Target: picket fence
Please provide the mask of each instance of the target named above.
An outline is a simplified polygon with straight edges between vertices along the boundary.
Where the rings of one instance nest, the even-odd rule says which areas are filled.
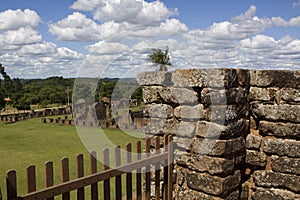
[[[60,195],[62,200],[70,200],[70,191],[76,191],[77,200],[85,200],[86,187],[90,185],[91,199],[96,200],[102,195],[105,200],[115,199],[119,200],[124,199],[135,199],[139,200],[144,199],[148,200],[151,199],[151,183],[154,182],[155,191],[154,198],[172,200],[173,184],[172,176],[173,166],[173,143],[171,135],[165,135],[163,147],[161,149],[159,137],[153,137],[156,151],[151,156],[150,149],[150,138],[145,139],[145,154],[141,157],[142,149],[140,140],[136,144],[136,159],[132,162],[132,146],[129,142],[126,146],[126,164],[121,165],[121,154],[119,146],[114,148],[114,157],[115,167],[109,166],[109,151],[106,147],[103,151],[103,171],[97,173],[97,163],[96,152],[90,153],[90,164],[91,174],[84,176],[84,160],[82,154],[77,155],[76,166],[77,178],[73,180],[69,180],[69,158],[63,158],[61,162],[61,183],[57,185],[53,185],[54,181],[53,164],[51,161],[45,163],[45,188],[40,190],[36,190],[36,174],[34,165],[28,166],[26,170],[26,183],[27,193],[24,195],[19,195],[17,189],[17,175],[15,170],[11,170],[7,172],[6,178],[7,200],[40,200],[44,199],[51,200]],[[126,174],[126,179],[123,184],[126,184],[126,196],[122,196],[122,181],[122,174]],[[115,194],[111,196],[111,179],[115,179]],[[136,187],[134,192],[133,187],[132,172],[136,172]],[[103,193],[99,195],[98,182],[103,182]],[[161,180],[163,183],[161,187]]]

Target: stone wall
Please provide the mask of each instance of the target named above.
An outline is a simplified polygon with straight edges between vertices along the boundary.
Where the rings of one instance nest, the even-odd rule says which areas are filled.
[[[246,173],[249,180],[244,184],[245,190],[254,199],[300,199],[300,71],[251,71],[250,74],[251,79],[250,84],[249,99],[251,106],[250,124],[251,128],[250,134],[247,136],[246,145],[246,160],[247,168]]]
[[[299,172],[300,167],[299,142],[300,135],[299,131],[300,119],[300,71],[264,71],[228,69],[188,69],[171,72],[148,72],[140,74],[137,79],[139,84],[143,86],[143,96],[146,106],[144,113],[147,123],[144,132],[150,136],[160,136],[162,141],[164,135],[170,133],[174,135],[175,147],[175,165],[176,183],[174,187],[174,195],[176,199],[210,199],[214,200],[229,199],[295,199],[299,198],[300,179]]]

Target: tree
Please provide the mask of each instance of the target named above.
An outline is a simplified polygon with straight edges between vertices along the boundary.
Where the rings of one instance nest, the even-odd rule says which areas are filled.
[[[1,84],[0,85],[0,110],[1,112],[2,108],[5,108],[6,101],[5,103],[4,99],[6,97],[4,91],[4,90]]]
[[[165,51],[164,51],[160,49],[152,49],[152,53],[148,56],[148,61],[152,62],[155,66],[159,66],[158,72],[159,71],[167,71],[167,66],[173,66],[170,62],[170,58],[168,54],[168,46]]]

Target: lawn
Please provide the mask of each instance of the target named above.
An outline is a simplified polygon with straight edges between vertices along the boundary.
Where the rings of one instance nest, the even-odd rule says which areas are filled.
[[[60,183],[60,160],[64,157],[68,157],[70,164],[70,179],[74,179],[76,175],[75,171],[76,167],[75,163],[77,154],[82,153],[85,159],[85,174],[89,174],[89,152],[80,139],[79,135],[83,136],[81,130],[81,135],[77,133],[76,127],[72,126],[67,126],[56,124],[43,124],[40,118],[21,121],[14,123],[6,123],[0,122],[0,185],[4,197],[6,196],[5,185],[5,178],[7,170],[12,169],[17,170],[18,194],[24,194],[26,190],[25,180],[26,170],[27,166],[32,164],[36,165],[37,189],[43,188],[44,182],[44,163],[47,161],[53,161],[54,165],[55,183]],[[111,143],[124,147],[126,143],[130,142],[134,144],[137,140],[141,140],[141,138],[133,137],[139,133],[127,134],[119,130],[106,130],[102,133],[97,128],[97,140],[93,141],[101,141],[99,135],[103,134],[103,138],[107,138]],[[105,141],[101,144],[93,146],[97,148],[98,158],[101,154],[102,148],[105,147]],[[85,129],[86,135],[94,135],[95,129]],[[98,170],[101,170],[102,165],[99,161]],[[135,145],[133,145],[133,149],[135,149]],[[111,156],[114,154],[111,151]],[[92,148],[90,145],[88,148]]]

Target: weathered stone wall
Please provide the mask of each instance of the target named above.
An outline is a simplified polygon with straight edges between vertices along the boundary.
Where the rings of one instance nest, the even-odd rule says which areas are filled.
[[[160,136],[162,141],[164,135],[170,133],[174,135],[176,154],[175,161],[176,181],[174,192],[176,199],[211,199],[215,200],[226,199],[299,199],[300,175],[299,137],[300,115],[300,71],[267,71],[224,69],[189,69],[170,72],[149,72],[140,74],[137,79],[140,85],[143,85],[143,96],[146,107],[144,113],[148,123],[144,131],[150,136]]]
[[[250,84],[249,99],[251,106],[250,124],[251,130],[246,140],[246,151],[247,177],[249,180],[245,182],[244,187],[246,194],[254,199],[300,199],[300,71],[250,71],[250,75],[251,79]]]

